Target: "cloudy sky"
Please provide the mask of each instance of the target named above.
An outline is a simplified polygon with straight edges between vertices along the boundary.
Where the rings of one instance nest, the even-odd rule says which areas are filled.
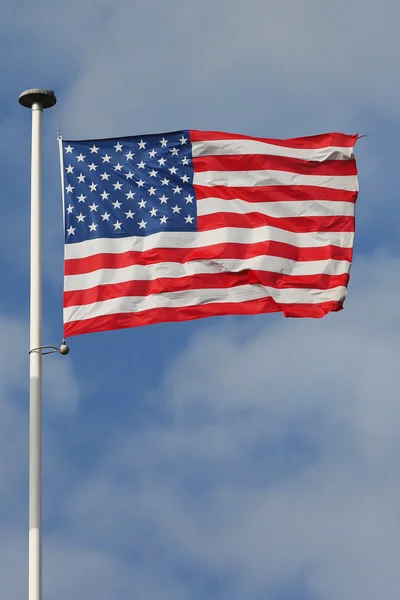
[[[286,320],[280,315],[213,319],[73,337],[69,357],[49,356],[44,361],[44,597],[54,600],[135,598],[149,600],[398,600],[400,536],[400,412],[398,374],[400,353],[400,273],[397,142],[400,131],[399,24],[400,6],[396,0],[204,0],[116,0],[70,0],[66,2],[16,0],[4,4],[0,25],[1,88],[0,151],[2,224],[0,242],[0,596],[11,600],[25,600],[27,589],[28,471],[28,370],[30,113],[18,105],[18,96],[25,88],[42,87],[56,90],[58,123],[65,139],[133,135],[187,128],[224,130],[263,137],[292,137],[334,131],[367,135],[356,143],[360,185],[354,264],[345,309],[320,321]],[[59,165],[53,112],[44,114],[44,343],[59,344],[62,335],[63,238]]]

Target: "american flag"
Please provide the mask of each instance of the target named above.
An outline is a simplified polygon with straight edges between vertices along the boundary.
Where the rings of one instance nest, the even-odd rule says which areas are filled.
[[[65,227],[64,336],[165,322],[193,319],[217,315],[240,315],[282,311],[288,317],[321,317],[330,312],[341,310],[346,294],[353,249],[355,203],[358,191],[357,172],[353,149],[358,136],[335,133],[285,140],[257,138],[236,134],[191,130],[168,133],[85,141],[61,141]]]

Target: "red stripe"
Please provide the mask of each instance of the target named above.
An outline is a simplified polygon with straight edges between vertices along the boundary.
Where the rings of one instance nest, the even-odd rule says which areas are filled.
[[[229,243],[212,245],[205,247],[191,249],[181,248],[156,248],[143,252],[130,251],[119,254],[103,253],[79,259],[69,259],[65,261],[65,275],[75,275],[93,272],[102,269],[115,269],[127,267],[134,265],[148,265],[169,262],[183,263],[191,261],[212,260],[235,258],[239,260],[243,260],[257,256],[266,255],[302,262],[324,260],[345,260],[352,262],[352,248],[341,248],[337,246],[329,245],[322,247],[301,248],[280,242],[270,241],[251,244],[245,244]]]
[[[224,155],[197,157],[193,158],[193,163],[195,172],[217,171],[236,171],[271,170],[282,171],[306,175],[337,176],[353,176],[357,175],[357,170],[355,160],[327,160],[322,162],[309,160],[303,160],[294,158],[255,154],[253,155]]]
[[[64,291],[64,307],[85,305],[122,297],[142,296],[142,297],[169,292],[174,292],[199,289],[231,288],[247,284],[261,285],[278,289],[296,288],[301,289],[318,289],[325,290],[340,286],[347,286],[349,279],[349,275],[345,274],[333,276],[323,274],[304,276],[293,276],[270,272],[251,270],[245,270],[239,273],[201,274],[176,278],[161,278],[153,280],[136,280],[113,284],[101,285],[86,290]]]
[[[142,326],[165,322],[176,322],[217,316],[232,315],[244,315],[279,312],[283,312],[285,317],[294,317],[321,318],[330,312],[336,312],[342,309],[343,303],[336,301],[328,302],[315,305],[301,304],[277,305],[272,298],[268,298],[238,303],[219,303],[177,308],[165,308],[151,309],[137,313],[121,313],[113,315],[109,315],[78,321],[72,321],[64,325],[64,336],[67,338],[75,335]]]
[[[275,202],[298,201],[334,201],[355,203],[357,196],[357,191],[350,191],[314,186],[256,186],[252,187],[202,186],[198,184],[194,185],[197,201],[211,197],[230,200],[238,198],[250,202]]]
[[[254,228],[264,226],[274,227],[279,229],[297,233],[322,232],[354,232],[355,222],[354,217],[345,216],[315,217],[297,217],[277,218],[255,212],[245,214],[229,213],[222,213],[221,212],[198,217],[198,231],[208,231],[226,227],[249,228]]]
[[[349,135],[338,133],[329,133],[312,136],[301,137],[299,138],[278,139],[254,137],[240,134],[228,133],[224,132],[208,131],[190,130],[190,142],[196,142],[222,140],[238,140],[242,139],[258,141],[284,147],[304,149],[317,149],[331,146],[346,147],[350,148],[354,145],[358,138],[358,134],[353,135]]]

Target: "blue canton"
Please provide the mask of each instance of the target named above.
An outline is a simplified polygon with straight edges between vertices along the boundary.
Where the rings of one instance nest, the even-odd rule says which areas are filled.
[[[196,231],[197,225],[196,199],[193,184],[194,172],[190,139],[188,130],[173,133],[86,141],[63,141],[65,224],[65,243],[74,243],[96,238],[115,238],[131,236],[145,236],[159,232],[175,232]]]

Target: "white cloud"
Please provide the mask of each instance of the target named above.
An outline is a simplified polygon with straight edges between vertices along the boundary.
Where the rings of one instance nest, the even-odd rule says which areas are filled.
[[[34,9],[28,2],[21,2],[21,10],[7,12],[2,20],[4,34],[12,32],[19,43],[6,56],[14,68],[29,65],[32,85],[58,86],[60,122],[67,135],[84,137],[130,134],[185,126],[240,129],[264,135],[296,135],[338,126],[354,128],[360,122],[360,112],[373,110],[388,115],[398,116],[400,88],[394,74],[399,46],[397,27],[400,10],[395,0],[386,0],[380,3],[359,0],[349,3],[343,0],[332,4],[308,0],[302,2],[250,0],[244,4],[235,0],[209,1],[190,3],[180,0],[164,3],[122,1],[112,5],[98,0],[84,4],[73,1],[57,8],[50,2],[44,1]],[[29,43],[29,53],[21,50],[22,35]],[[9,51],[10,43],[6,35],[4,43]]]
[[[104,136],[165,129],[186,126],[253,130],[256,126],[260,135],[276,134],[287,135],[305,134],[311,129],[357,126],[357,113],[371,108],[398,115],[399,86],[395,77],[388,77],[388,71],[395,70],[398,50],[397,22],[400,12],[396,2],[388,1],[378,7],[375,2],[337,2],[331,5],[310,0],[302,2],[266,2],[254,0],[245,4],[231,0],[216,3],[207,1],[195,4],[178,1],[158,6],[120,3],[109,16],[106,30],[89,29],[86,47],[82,48],[79,75],[67,95],[68,106],[63,109],[65,126],[75,135]]]
[[[48,537],[49,569],[58,562],[68,566],[68,577],[55,566],[49,585],[57,598],[79,589],[82,572],[73,567],[76,556],[87,556],[88,568],[85,591],[95,594],[127,593],[131,586],[139,586],[145,599],[195,596],[200,582],[217,581],[219,591],[208,590],[208,598],[274,597],[274,592],[297,579],[316,600],[340,600],[361,597],[365,600],[397,600],[399,581],[397,562],[400,535],[397,500],[400,493],[397,474],[399,460],[397,370],[400,323],[396,299],[400,290],[393,274],[400,268],[397,260],[379,257],[358,262],[344,312],[319,321],[285,320],[267,315],[254,319],[205,321],[204,331],[174,356],[162,387],[149,396],[149,404],[158,399],[163,418],[154,414],[138,428],[136,411],[126,415],[120,428],[107,438],[83,477],[77,470],[71,486],[55,501],[59,518],[58,534]]]
[[[99,444],[98,454],[83,467],[79,458],[67,455],[51,425],[79,417],[79,387],[72,369],[74,358],[48,357],[45,362],[46,525],[45,552],[45,591],[54,599],[95,597],[100,600],[134,593],[143,600],[217,597],[222,600],[272,597],[275,589],[297,579],[319,600],[397,600],[399,581],[396,557],[398,553],[398,420],[397,368],[399,340],[398,283],[399,262],[383,254],[368,259],[356,258],[345,312],[320,321],[286,321],[267,315],[253,319],[204,321],[204,331],[173,359],[162,386],[148,400],[162,404],[164,421],[155,414],[138,429],[134,412]],[[36,84],[56,88],[61,129],[66,136],[90,137],[166,130],[185,126],[243,131],[260,135],[300,135],[334,128],[354,130],[369,124],[368,113],[397,120],[400,94],[396,71],[399,46],[397,25],[400,9],[395,1],[323,3],[311,0],[278,2],[222,0],[191,3],[175,0],[167,3],[97,2],[57,4],[45,1],[38,6],[24,2],[2,14],[3,66],[9,70],[11,86],[5,86],[1,96]],[[0,321],[0,560],[0,578],[11,600],[26,598],[27,368],[28,335],[25,322],[4,317]],[[15,167],[14,141],[26,138],[15,96],[15,111],[2,122],[1,158],[14,193],[3,197],[18,228],[27,236],[27,200],[20,202],[21,162]],[[55,190],[55,201],[46,186],[46,274],[62,250],[54,207],[59,201],[56,151],[46,146],[48,180]],[[379,178],[387,163],[388,147],[377,149],[370,138],[360,150],[365,190],[376,175],[376,203],[368,207],[359,202],[359,224],[375,218],[381,191]],[[6,261],[16,231],[9,225],[2,237]],[[26,270],[27,242],[22,237],[14,251]],[[200,590],[205,580],[219,584],[216,592]],[[53,235],[60,243],[57,257],[52,253]]]
[[[29,402],[28,391],[29,383],[28,360],[29,340],[27,323],[22,319],[3,314],[0,317],[0,503],[0,576],[3,592],[11,600],[17,600],[26,597],[27,571],[28,491],[29,417]],[[44,359],[43,399],[45,422],[57,415],[64,415],[76,409],[79,398],[79,389],[72,370],[72,365],[61,358],[50,356]],[[46,477],[54,468],[52,448],[56,447],[54,437],[45,425],[45,448],[50,451],[50,456],[46,456],[45,465]]]
[[[204,331],[173,357],[162,387],[149,396],[149,404],[158,401],[164,417],[154,414],[137,429],[135,409],[115,428],[82,470],[80,454],[68,454],[49,421],[45,429],[45,587],[56,599],[94,595],[102,599],[134,589],[145,599],[194,597],[198,585],[218,581],[217,598],[264,597],[289,581],[300,580],[318,600],[335,600],[358,597],[370,600],[396,600],[399,583],[395,558],[398,552],[397,501],[400,490],[397,480],[399,410],[397,388],[397,363],[400,328],[397,301],[399,286],[393,275],[400,268],[397,260],[380,256],[367,260],[358,259],[344,312],[319,321],[287,320],[267,315],[253,319],[204,321]],[[24,322],[4,317],[1,321],[1,441],[0,457],[1,489],[0,554],[5,555],[2,580],[12,600],[24,597],[26,581],[15,575],[26,563],[27,405],[25,401],[27,377],[27,329]],[[67,358],[47,357],[44,370],[60,369],[47,385],[45,407],[53,394],[57,410],[69,407],[68,388],[76,386]]]

